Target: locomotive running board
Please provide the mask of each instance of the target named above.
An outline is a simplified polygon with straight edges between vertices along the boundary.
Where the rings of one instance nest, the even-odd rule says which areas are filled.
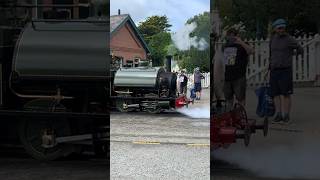
[[[110,96],[110,99],[122,99],[137,100],[161,100],[166,101],[175,100],[179,97],[173,98],[169,98],[153,97],[126,97],[114,96]]]
[[[90,140],[92,143],[91,139],[92,141],[94,137],[92,134],[85,134],[83,135],[77,135],[71,136],[59,137],[55,138],[55,141],[58,143],[67,143],[80,144],[82,143],[78,141],[83,141]],[[110,139],[106,137],[101,137],[103,138],[99,138],[99,141],[107,141]]]

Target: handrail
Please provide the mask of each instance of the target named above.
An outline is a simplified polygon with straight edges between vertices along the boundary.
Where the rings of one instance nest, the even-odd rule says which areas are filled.
[[[36,31],[87,31],[98,32],[102,32],[109,31],[109,28],[107,19],[103,19],[97,20],[98,19],[89,20],[87,19],[83,20],[75,19],[67,19],[69,20],[62,19],[64,20],[56,19],[32,19],[31,22],[32,28]],[[105,29],[104,28],[101,30],[83,29],[74,30],[60,29],[62,30],[56,29],[51,29],[53,30],[47,29],[40,29],[36,27],[35,23],[42,23],[40,22],[47,23],[67,23],[65,22],[72,23],[85,23],[100,24],[105,24],[107,25]]]

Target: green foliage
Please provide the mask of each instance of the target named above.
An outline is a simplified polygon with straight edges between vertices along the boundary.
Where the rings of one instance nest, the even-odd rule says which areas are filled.
[[[189,72],[192,72],[195,67],[200,67],[201,71],[210,71],[210,64],[209,66],[210,52],[208,47],[204,52],[192,47],[189,51],[179,51],[174,45],[172,41],[169,28],[171,27],[166,16],[152,16],[147,18],[145,22],[140,22],[138,28],[150,48],[151,52],[151,57],[153,62],[153,66],[162,66],[166,55],[173,55],[175,59],[179,59],[178,63],[181,68],[185,69]],[[199,38],[197,39],[204,38],[209,45],[210,25],[210,16],[209,12],[205,12],[189,19],[186,23],[193,23],[193,22],[197,24],[197,28],[191,33],[191,38],[196,36]]]
[[[151,57],[153,62],[153,66],[159,66],[163,65],[163,60],[167,54],[167,50],[168,46],[172,43],[170,32],[169,34],[170,29],[169,28],[173,25],[170,25],[167,17],[165,16],[150,16],[152,17],[148,17],[145,21],[139,23],[139,24],[138,28],[144,39],[150,48],[151,52]]]
[[[171,36],[169,32],[160,32],[160,33],[153,35],[150,40],[148,44],[151,50],[151,57],[153,62],[153,66],[159,66],[163,65],[163,60],[167,54],[167,50],[172,41],[171,38]]]
[[[190,50],[186,51],[181,51],[180,54],[180,60],[178,63],[181,68],[187,70],[188,73],[193,72],[194,68],[199,67],[201,71],[205,72],[209,72],[210,70],[210,55],[209,50],[204,51],[200,51],[197,49],[193,47]]]
[[[243,22],[246,28],[246,31],[243,35],[250,38],[266,38],[269,34],[271,29],[270,25],[275,19],[280,18],[285,18],[288,22],[288,30],[290,34],[297,35],[301,35],[307,33],[313,34],[319,32],[320,26],[319,18],[315,18],[320,16],[319,12],[320,6],[320,0],[307,0],[309,1],[293,0],[280,1],[278,0],[217,0],[218,7],[222,18],[224,26],[230,26],[239,22]]]
[[[195,68],[199,66],[201,71],[208,72],[210,71],[210,50],[209,46],[210,42],[210,14],[209,12],[205,12],[203,13],[195,16],[191,18],[187,21],[187,24],[194,23],[198,25],[190,35],[190,37],[194,37],[196,36],[199,41],[202,37],[208,44],[208,48],[204,50],[200,50],[193,47],[190,48],[190,50],[184,51],[180,51],[178,52],[179,58],[178,64],[182,69],[186,69],[189,72],[193,72],[194,67]]]
[[[178,51],[180,51],[175,47],[174,43],[173,45],[171,41],[171,44],[167,46],[166,50],[168,55],[174,56],[178,55]]]
[[[197,24],[197,28],[191,33],[190,37],[198,36],[196,37],[200,38],[204,38],[207,42],[209,42],[210,26],[210,14],[209,12],[205,12],[202,14],[197,15],[192,18],[190,18],[187,22],[187,24],[190,24],[194,22]]]
[[[152,38],[152,36],[162,32],[169,32],[170,30],[169,28],[173,25],[170,25],[167,17],[165,16],[150,16],[152,17],[148,17],[145,21],[139,23],[138,29],[143,36],[146,42],[149,43],[149,42]]]

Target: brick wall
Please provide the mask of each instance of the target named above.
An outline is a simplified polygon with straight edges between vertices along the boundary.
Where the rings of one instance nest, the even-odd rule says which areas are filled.
[[[116,32],[116,33],[112,38],[110,43],[110,47],[112,52],[115,56],[123,57],[124,61],[125,64],[127,60],[134,60],[134,58],[138,57],[141,59],[146,59],[146,52],[138,38],[136,37],[131,28],[127,23],[126,25]]]

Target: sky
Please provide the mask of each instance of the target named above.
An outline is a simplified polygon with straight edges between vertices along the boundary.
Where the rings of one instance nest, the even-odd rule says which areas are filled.
[[[121,10],[121,14],[129,14],[137,26],[141,21],[143,21],[148,17],[154,15],[161,15],[159,16],[165,15],[167,16],[172,27],[170,28],[172,32],[174,32],[182,28],[187,20],[195,15],[197,15],[206,11],[210,11],[210,0],[110,0],[110,15],[116,15],[119,9]]]

